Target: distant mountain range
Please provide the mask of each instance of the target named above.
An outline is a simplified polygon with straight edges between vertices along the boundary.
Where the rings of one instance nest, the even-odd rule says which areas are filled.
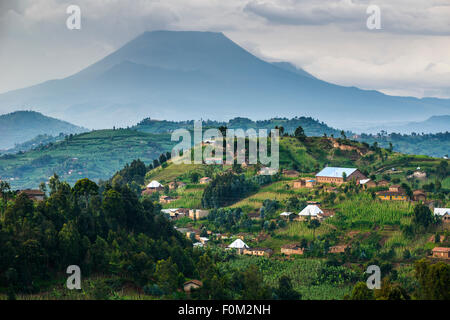
[[[175,120],[204,119],[228,120],[234,117],[248,117],[255,120],[275,117],[292,117],[300,115],[318,118],[335,127],[349,128],[356,122],[379,124],[396,121],[419,121],[435,115],[450,115],[450,100],[446,99],[402,97],[389,96],[376,91],[334,85],[318,79],[306,72],[287,63],[269,63],[254,56],[220,33],[206,32],[194,32],[156,31],[143,34],[101,60],[73,75],[61,80],[52,80],[30,87],[13,91],[0,95],[0,112],[8,112],[25,108],[34,110],[90,128],[107,128],[131,125],[146,117]]]
[[[419,133],[433,133],[448,132],[450,129],[450,115],[444,115],[440,116],[433,116],[423,121],[405,122],[391,123],[381,124],[374,127],[354,127],[353,130],[359,133],[378,133],[383,130],[389,133],[400,133],[404,134]]]
[[[86,132],[88,130],[70,123],[46,116],[40,113],[32,111],[17,111],[4,115],[0,115],[0,149],[7,149],[12,148],[16,145],[32,139],[39,135],[51,135],[55,136],[61,133],[66,134]]]

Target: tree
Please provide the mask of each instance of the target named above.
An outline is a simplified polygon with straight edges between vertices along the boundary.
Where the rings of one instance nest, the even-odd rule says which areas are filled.
[[[442,160],[439,164],[436,171],[438,175],[441,179],[444,179],[448,174],[448,162],[446,160]]]
[[[279,280],[278,284],[278,288],[275,291],[276,296],[281,300],[300,300],[301,298],[301,294],[293,289],[292,287],[291,280],[290,278],[286,276],[282,276]]]
[[[156,265],[154,276],[159,287],[165,294],[169,294],[176,290],[178,286],[178,269],[176,265],[172,262],[172,258],[170,256],[167,260],[159,260]]]
[[[433,264],[425,259],[423,259],[415,262],[415,276],[419,283],[420,287],[419,294],[419,298],[427,300],[450,300],[450,290],[448,285],[450,282],[450,266],[443,262],[439,262]]]
[[[80,180],[78,180],[75,185],[74,184],[73,191],[74,195],[78,197],[82,197],[85,201],[86,209],[88,206],[90,197],[98,194],[98,189],[99,189],[98,185],[94,182],[86,178]]]
[[[264,284],[262,275],[256,265],[252,264],[249,268],[242,273],[242,285],[243,289],[241,295],[241,299],[246,300],[260,300],[269,299],[271,295],[268,289]]]
[[[191,172],[190,175],[190,179],[192,183],[198,183],[200,176],[201,175],[197,172]]]
[[[161,164],[162,164],[166,162],[167,160],[166,156],[164,155],[166,154],[161,154],[159,158],[160,165]]]
[[[429,226],[434,222],[434,217],[429,207],[423,204],[418,204],[414,207],[414,211],[413,220],[414,225],[422,227],[426,229]]]
[[[368,288],[365,282],[358,282],[354,287],[350,296],[345,298],[352,300],[373,300],[373,291],[369,289]]]
[[[307,138],[306,137],[304,130],[300,125],[299,127],[297,127],[294,133],[294,135],[298,140],[303,141]]]
[[[51,195],[57,192],[57,190],[60,184],[59,176],[55,173],[54,174],[49,180],[50,194]]]
[[[375,299],[378,300],[410,300],[410,297],[404,288],[402,288],[399,284],[390,282],[389,278],[384,278],[381,287],[379,290],[375,290]]]
[[[6,207],[7,200],[7,196],[10,190],[10,186],[8,182],[0,180],[0,191],[2,198],[3,201],[2,212],[3,213]]]
[[[320,228],[320,222],[316,219],[311,219],[309,223],[308,222],[308,227],[309,229],[313,229],[313,237],[315,240],[315,231],[319,226]]]

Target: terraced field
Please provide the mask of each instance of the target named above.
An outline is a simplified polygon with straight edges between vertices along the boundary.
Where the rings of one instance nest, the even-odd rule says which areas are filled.
[[[146,163],[150,163],[162,153],[171,150],[172,144],[169,134],[149,134],[131,130],[122,129],[118,130],[102,130],[76,135],[63,141],[39,147],[29,152],[0,156],[0,178],[9,181],[12,187],[17,189],[32,188],[37,188],[40,182],[47,181],[50,176],[56,173],[64,180],[72,184],[81,178],[87,178],[97,181],[101,179],[108,179],[118,170],[135,159],[140,159]]]

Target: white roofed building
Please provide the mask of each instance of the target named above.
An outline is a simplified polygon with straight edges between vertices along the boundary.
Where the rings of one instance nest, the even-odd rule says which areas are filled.
[[[162,184],[155,180],[154,180],[150,182],[147,186],[148,189],[165,188],[164,187]]]
[[[248,249],[249,247],[245,242],[240,239],[237,239],[229,245],[228,248],[233,249],[234,249],[240,254],[242,254],[244,249]]]
[[[443,222],[450,222],[450,208],[434,208],[434,214],[435,216],[439,216],[441,218]]]
[[[307,205],[303,210],[298,213],[299,217],[305,219],[303,218],[310,217],[316,219],[320,215],[324,213],[317,205]]]

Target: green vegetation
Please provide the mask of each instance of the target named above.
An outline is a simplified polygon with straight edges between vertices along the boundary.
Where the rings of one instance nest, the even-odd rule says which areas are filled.
[[[86,176],[95,181],[108,179],[120,168],[137,158],[149,163],[163,152],[170,150],[173,144],[170,140],[170,134],[148,134],[126,129],[102,130],[71,136],[66,136],[64,140],[56,143],[38,147],[30,152],[4,155],[0,157],[0,177],[5,180],[9,180],[12,188],[36,188],[40,182],[45,181],[54,173],[58,174],[61,179],[73,184],[79,179]]]
[[[73,134],[87,131],[88,130],[60,120],[45,116],[40,113],[32,111],[17,111],[9,114],[0,115],[0,149],[6,149],[13,148],[16,144],[20,144],[32,139],[39,135],[57,136],[61,133],[68,134]]]

